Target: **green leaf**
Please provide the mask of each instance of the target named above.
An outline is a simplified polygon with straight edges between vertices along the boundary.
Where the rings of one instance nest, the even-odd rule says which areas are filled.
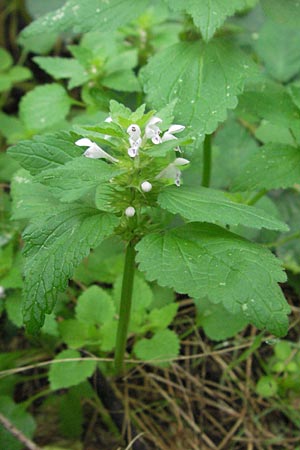
[[[18,327],[20,327],[23,325],[22,308],[22,297],[21,292],[20,290],[16,290],[8,296],[5,300],[5,308],[9,319],[12,323]]]
[[[12,86],[12,82],[8,74],[4,73],[5,74],[0,73],[0,92],[5,92],[10,90]]]
[[[1,72],[6,70],[12,66],[13,62],[13,60],[11,54],[5,49],[1,47],[0,48],[0,67]]]
[[[217,127],[219,122],[225,120],[227,113],[227,109],[235,108],[237,104],[237,95],[241,93],[246,80],[255,74],[254,65],[248,57],[232,44],[223,39],[221,41],[217,39],[207,44],[199,41],[192,43],[180,43],[167,48],[150,59],[148,63],[141,71],[141,78],[150,103],[157,110],[178,98],[175,108],[176,118],[180,124],[189,124],[199,138],[204,139],[205,133],[212,133]]]
[[[286,268],[295,273],[300,273],[300,197],[300,193],[296,190],[288,190],[280,193],[280,195],[276,197],[276,204],[280,212],[281,216],[288,224],[290,228],[289,234],[282,235],[283,242],[276,248],[276,253],[283,261]],[[288,240],[285,243],[284,240],[295,233],[298,233],[298,238]],[[278,239],[279,243],[281,239],[280,236]]]
[[[7,153],[1,152],[0,155],[0,182],[9,182],[14,174],[20,167],[18,163],[10,157]]]
[[[101,288],[97,286],[91,286],[78,298],[78,302],[76,308],[76,316],[79,320],[87,323],[96,325],[103,324],[112,320],[115,314],[115,307],[111,297],[108,293]]]
[[[169,6],[176,11],[185,11],[192,16],[195,24],[200,30],[205,41],[208,41],[212,37],[217,29],[225,22],[226,18],[232,15],[237,11],[244,9],[247,5],[247,0],[203,0],[200,2],[197,0],[185,0],[183,3],[182,0],[168,0]]]
[[[278,23],[293,27],[298,27],[300,20],[300,5],[298,1],[292,0],[285,0],[283,3],[282,0],[261,0],[262,6],[266,14],[271,18]]]
[[[45,171],[34,179],[50,187],[52,195],[59,197],[62,202],[71,202],[78,199],[91,190],[95,188],[100,184],[106,182],[114,176],[119,174],[120,170],[116,169],[114,166],[102,161],[86,158],[82,156],[71,161],[62,166]]]
[[[300,148],[296,148],[288,145],[276,144],[271,143],[260,147],[258,151],[250,157],[244,169],[238,177],[233,181],[232,191],[254,191],[264,189],[274,189],[291,187],[300,181]]]
[[[156,331],[167,328],[172,322],[176,315],[179,305],[178,303],[171,303],[160,308],[156,308],[152,309],[148,316],[147,320],[148,324],[144,325],[147,330]]]
[[[10,79],[13,84],[16,83],[18,83],[29,79],[32,78],[32,74],[30,70],[29,69],[25,67],[16,66],[12,68],[11,69],[8,73]]]
[[[105,66],[105,72],[107,75],[110,74],[128,69],[132,69],[136,66],[138,65],[138,53],[136,49],[132,49],[134,50],[127,50],[129,51],[123,50],[122,52],[112,56],[106,61]],[[109,52],[108,55],[109,57]]]
[[[135,344],[134,348],[134,352],[136,356],[140,359],[157,366],[163,367],[167,367],[170,363],[169,361],[164,361],[160,362],[156,360],[166,360],[175,358],[178,356],[180,347],[180,342],[178,337],[175,332],[167,329],[167,330],[158,331],[152,338],[148,339],[142,339]]]
[[[234,178],[240,173],[249,157],[258,148],[258,143],[250,133],[239,123],[235,120],[231,119],[225,122],[224,126],[218,130],[217,134],[213,140],[212,160],[212,187],[217,188],[229,186]],[[197,172],[196,176],[199,183],[199,164],[195,169]],[[198,155],[203,159],[202,158],[202,154]],[[193,160],[191,166],[193,168]]]
[[[0,112],[0,131],[2,135],[6,138],[8,144],[13,144],[25,138],[27,133],[24,126],[21,121],[17,118]]]
[[[113,73],[101,79],[101,82],[104,86],[115,90],[127,92],[136,92],[141,91],[141,87],[139,82],[133,71],[128,69],[129,70],[122,70]]]
[[[21,168],[13,177],[11,185],[11,191],[13,199],[12,208],[12,219],[16,220],[23,219],[31,219],[45,214],[54,213],[57,211],[57,199],[50,193],[48,188],[35,182],[30,174],[25,170]]]
[[[266,398],[270,397],[275,396],[278,390],[278,386],[276,378],[268,375],[266,376],[262,376],[259,380],[256,387],[256,393],[261,396]]]
[[[49,74],[55,79],[71,78],[68,85],[69,89],[73,89],[73,88],[81,85],[88,81],[89,77],[86,71],[82,65],[75,59],[71,58],[53,57],[34,57],[33,60],[40,68]]]
[[[107,322],[100,328],[99,333],[101,340],[100,346],[102,351],[108,352],[113,350],[115,348],[116,342],[117,332],[118,326],[118,322],[115,318],[112,322]]]
[[[158,202],[161,207],[174,214],[180,214],[185,218],[191,221],[195,221],[233,225],[237,225],[241,224],[248,227],[259,228],[263,228],[286,231],[289,229],[284,223],[255,207],[233,202],[226,195],[223,191],[219,191],[203,187],[189,187],[183,186],[179,188],[172,186],[163,190],[158,197]]]
[[[26,262],[25,263],[25,281],[24,294],[25,300],[23,312],[25,322],[31,332],[36,332],[43,324],[45,313],[50,314],[56,301],[58,291],[64,291],[68,280],[72,275],[75,267],[79,265],[80,261],[88,255],[90,248],[96,247],[103,239],[111,234],[118,221],[116,217],[106,213],[101,213],[94,209],[74,204],[66,207],[62,206],[57,208],[57,213],[38,219],[26,229],[24,233]]]
[[[25,169],[30,171],[31,174],[37,174],[44,170],[55,168],[60,166],[83,154],[82,148],[75,145],[78,136],[63,132],[53,134],[49,134],[41,136],[36,136],[31,140],[22,141],[8,149],[8,153],[20,163]]]
[[[54,390],[71,387],[80,383],[85,380],[92,375],[96,367],[96,361],[85,361],[84,358],[81,358],[80,353],[75,350],[64,350],[57,355],[54,361],[60,361],[51,364],[49,372],[49,376],[50,388]],[[66,359],[74,359],[76,358],[81,360],[76,361],[62,362]]]
[[[70,319],[59,322],[58,326],[63,342],[67,344],[71,348],[81,348],[89,344],[93,341],[95,342],[95,329],[94,325],[93,325],[73,319]]]
[[[33,436],[36,427],[35,422],[31,415],[25,411],[24,405],[14,403],[10,397],[2,395],[0,398],[0,411],[10,422],[28,438],[31,439]],[[22,443],[0,424],[0,439],[1,445],[4,449],[11,450],[20,450],[24,449],[24,445]]]
[[[124,258],[124,251],[123,244],[115,238],[110,238],[104,241],[85,259],[75,271],[74,275],[74,279],[88,285],[99,281],[110,284],[114,282],[117,277],[123,272]]]
[[[286,82],[296,75],[300,70],[300,50],[299,46],[300,32],[299,28],[291,28],[284,25],[280,25],[271,21],[267,21],[260,30],[258,40],[255,41],[255,49],[260,57],[263,61],[270,76],[282,82]],[[281,39],[277,39],[279,35]]]
[[[141,315],[149,306],[153,300],[153,294],[147,282],[146,283],[141,274],[139,276],[138,273],[135,277],[133,289],[131,309],[132,309],[132,312],[137,312]],[[122,275],[116,281],[114,285],[113,298],[114,298],[117,309],[119,309],[121,295],[122,283]]]
[[[163,286],[173,287],[177,292],[186,294],[198,298],[206,297],[214,303],[222,303],[229,312],[241,315],[259,328],[266,328],[271,332],[277,335],[284,335],[287,331],[288,322],[286,315],[290,310],[277,283],[285,281],[286,277],[278,260],[267,250],[215,225],[192,223],[170,230],[163,234],[150,234],[143,238],[136,246],[138,253],[136,258],[140,268],[150,281],[155,280]]]
[[[239,332],[245,328],[248,323],[246,318],[238,314],[232,314],[228,312],[222,304],[215,304],[202,297],[201,299],[195,299],[198,315],[197,323],[202,326],[206,334],[210,339],[218,341],[233,337]],[[224,320],[225,316],[227,320]]]
[[[288,128],[295,127],[299,128],[300,112],[299,110],[293,102],[286,88],[283,86],[274,82],[266,81],[263,83],[255,84],[247,89],[239,98],[238,113],[241,115],[246,114],[251,114],[261,119],[265,119],[276,125],[283,126]]]
[[[134,0],[111,0],[108,2],[100,0],[81,0],[79,3],[78,0],[68,0],[62,7],[41,17],[32,23],[23,30],[21,34],[22,41],[26,43],[26,39],[34,36],[37,39],[46,32],[60,32],[72,30],[78,34],[91,31],[113,31],[117,28],[129,22],[144,12],[148,4],[148,0],[140,0],[137,2]]]
[[[47,84],[42,86],[38,86],[24,96],[22,98],[20,104],[20,118],[25,125],[27,129],[37,131],[47,129],[65,119],[69,111],[71,104],[71,100],[63,87],[57,84]]]

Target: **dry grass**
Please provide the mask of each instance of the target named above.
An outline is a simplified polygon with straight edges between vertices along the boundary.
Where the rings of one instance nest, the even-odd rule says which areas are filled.
[[[196,329],[183,341],[181,355],[187,357],[174,363],[166,370],[148,365],[135,367],[121,380],[112,386],[124,405],[125,422],[123,431],[129,443],[133,438],[130,425],[132,422],[143,434],[137,439],[143,443],[145,448],[153,450],[252,450],[278,449],[293,450],[300,444],[299,430],[288,415],[284,403],[281,399],[264,399],[255,394],[255,385],[262,370],[258,361],[267,358],[272,352],[272,347],[263,341],[259,349],[251,348],[257,334],[254,328],[248,328],[245,333],[221,348],[200,334]],[[179,316],[181,325],[175,329],[180,335],[195,312],[189,301],[183,301]],[[289,336],[290,340],[299,335],[300,310],[293,307],[293,322]],[[205,354],[200,358],[193,358],[198,353]]]

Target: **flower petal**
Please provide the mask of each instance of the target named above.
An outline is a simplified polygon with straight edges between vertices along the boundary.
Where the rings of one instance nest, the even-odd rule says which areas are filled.
[[[106,159],[112,162],[118,162],[118,160],[113,157],[106,152],[102,149],[95,143],[91,143],[93,144],[85,151],[83,155],[86,157],[94,159]]]
[[[128,154],[131,158],[135,158],[138,154],[138,148],[136,147],[130,147],[128,150]]]
[[[190,163],[190,161],[184,158],[176,158],[173,164],[175,164],[175,166],[182,166]]]
[[[176,124],[174,124],[170,126],[168,130],[169,133],[177,133],[182,132],[185,128],[185,126]]]
[[[78,146],[86,146],[88,147],[93,145],[94,144],[90,139],[86,138],[82,138],[78,140],[74,143]]]
[[[162,142],[164,142],[172,140],[176,140],[179,139],[172,134],[167,131],[167,132],[164,133],[162,137]]]
[[[155,134],[152,138],[151,140],[153,144],[157,145],[158,144],[162,143],[162,140],[160,136],[158,135],[160,134]]]
[[[160,117],[153,116],[149,121],[147,124],[147,126],[149,126],[154,125],[158,123],[162,123],[162,119],[158,118]]]

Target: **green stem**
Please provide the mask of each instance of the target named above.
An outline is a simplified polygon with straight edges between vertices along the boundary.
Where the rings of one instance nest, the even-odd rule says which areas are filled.
[[[207,187],[209,187],[210,183],[211,175],[211,158],[212,154],[211,147],[211,135],[206,135],[205,137],[203,149],[203,161],[202,182],[202,186]]]
[[[265,188],[257,193],[246,202],[247,205],[253,205],[259,201],[267,192],[267,191]]]
[[[289,242],[295,239],[300,238],[300,231],[298,231],[277,241],[272,242],[264,245],[269,248],[276,247],[278,247],[284,245],[284,244]]]
[[[119,321],[117,333],[115,355],[114,361],[116,374],[118,375],[122,373],[124,368],[124,357],[126,346],[128,328],[130,317],[131,304],[133,288],[135,265],[135,251],[133,242],[132,241],[128,243],[126,251],[121,294],[121,298],[119,316]]]

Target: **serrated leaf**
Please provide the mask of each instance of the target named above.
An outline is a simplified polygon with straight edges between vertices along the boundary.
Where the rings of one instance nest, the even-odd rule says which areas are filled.
[[[247,5],[247,0],[203,0],[200,2],[197,0],[185,0],[183,3],[182,0],[168,0],[169,6],[176,11],[185,11],[192,16],[195,24],[200,30],[205,41],[208,41],[212,37],[217,29],[225,22],[226,18],[232,15],[237,11],[244,9]]]
[[[72,275],[75,267],[79,265],[80,261],[88,255],[90,248],[96,247],[103,239],[111,234],[118,221],[116,217],[106,213],[101,213],[97,210],[74,204],[67,207],[62,206],[57,208],[57,213],[45,217],[28,226],[24,233],[26,262],[25,263],[25,282],[24,293],[25,301],[23,310],[24,320],[31,332],[36,332],[43,324],[45,313],[50,314],[56,301],[58,291],[63,291],[66,287],[67,281]]]
[[[34,57],[33,60],[40,68],[49,74],[55,79],[71,78],[68,85],[69,89],[73,89],[73,88],[81,85],[88,81],[89,77],[83,66],[75,59],[71,58],[53,57]]]
[[[39,18],[24,29],[21,34],[22,41],[26,43],[26,39],[34,36],[37,39],[46,32],[61,32],[71,30],[77,33],[82,33],[92,31],[112,31],[120,26],[125,24],[133,19],[143,13],[147,6],[148,0],[139,0],[138,4],[135,0],[110,0],[109,2],[100,0],[81,0],[79,3],[78,0],[68,0],[62,7]]]
[[[189,187],[183,186],[179,189],[173,186],[165,189],[158,195],[158,204],[164,209],[174,214],[180,214],[185,218],[191,221],[195,221],[233,225],[237,225],[241,224],[248,227],[259,228],[263,228],[286,231],[289,229],[284,223],[255,207],[233,202],[228,198],[224,192],[202,187]]]
[[[46,84],[48,85],[38,86],[23,96],[20,103],[20,118],[25,125],[27,129],[37,131],[49,128],[63,120],[68,114],[71,104],[71,100],[63,87],[57,84]]]
[[[293,102],[286,88],[278,83],[267,81],[249,87],[239,98],[238,113],[241,114],[252,114],[261,119],[265,119],[275,124],[289,128],[294,126],[299,128],[300,112]]]
[[[296,75],[300,70],[300,51],[299,47],[300,33],[299,28],[293,28],[278,24],[267,20],[259,32],[258,38],[255,42],[254,47],[259,56],[263,61],[270,76],[282,82],[286,82]],[[281,39],[277,39],[279,35]]]
[[[213,132],[217,127],[219,122],[225,120],[227,113],[227,109],[235,108],[237,104],[237,95],[241,93],[246,80],[255,74],[254,65],[249,58],[230,42],[222,41],[216,39],[206,44],[199,41],[192,43],[179,43],[167,48],[150,59],[148,63],[141,71],[141,78],[150,103],[156,110],[177,99],[175,110],[176,120],[183,124],[189,124],[193,131],[199,138],[204,139],[204,134]]]
[[[136,246],[138,253],[136,258],[140,269],[145,272],[147,277],[150,281],[155,280],[163,286],[173,287],[177,292],[186,294],[198,298],[207,296],[213,303],[222,302],[226,309],[232,313],[241,315],[259,328],[266,328],[271,332],[277,335],[284,335],[287,331],[288,322],[286,315],[290,310],[277,283],[285,281],[286,277],[282,270],[280,263],[269,251],[215,225],[192,223],[171,230],[163,234],[150,234],[143,238]]]
[[[81,357],[80,353],[75,350],[65,350],[56,355],[55,361],[60,361],[53,363],[50,367],[49,374],[50,388],[54,390],[71,387],[80,383],[85,380],[92,375],[96,367],[97,361],[86,361]],[[78,361],[62,362],[66,359],[72,359],[74,358],[81,359]]]
[[[147,330],[156,331],[167,328],[171,323],[176,315],[179,305],[178,303],[171,303],[160,308],[156,308],[152,309],[148,316],[147,320],[148,324],[144,325]]]
[[[198,316],[197,323],[202,326],[206,334],[210,339],[218,341],[226,339],[234,336],[244,328],[245,328],[248,323],[246,318],[238,314],[232,314],[228,312],[222,304],[215,304],[204,298],[194,300],[197,308]],[[224,320],[225,316],[227,320]]]
[[[58,132],[60,133],[49,134],[41,136],[36,136],[31,140],[22,141],[8,149],[8,153],[14,158],[27,170],[34,175],[51,168],[55,168],[60,166],[83,154],[82,148],[75,145],[77,137],[66,132]]]
[[[119,174],[120,170],[116,169],[114,166],[102,161],[86,158],[82,156],[71,161],[60,167],[44,171],[41,175],[35,178],[37,181],[51,188],[51,193],[56,196],[59,197],[62,202],[71,202],[78,199],[91,190],[96,188],[100,184],[106,182],[114,176]]]
[[[270,143],[260,147],[258,151],[250,157],[242,172],[233,183],[232,191],[254,191],[264,189],[274,189],[291,187],[295,184],[300,182],[300,148],[296,148],[288,145]]]
[[[33,181],[33,177],[25,170],[21,169],[13,176],[11,186],[11,191],[13,199],[12,206],[12,219],[16,220],[25,219],[30,219],[35,218],[46,213],[48,214],[57,210],[57,199],[50,193],[48,188]]]
[[[76,316],[78,320],[91,324],[100,325],[98,324],[103,324],[112,320],[114,316],[115,312],[115,307],[111,297],[108,293],[98,286],[92,286],[82,293],[78,299],[76,307]]]
[[[175,332],[167,329],[157,332],[152,338],[148,339],[142,339],[135,344],[134,348],[134,352],[136,356],[140,359],[157,366],[164,367],[168,366],[171,362],[165,361],[160,362],[156,360],[166,360],[176,358],[178,355],[180,346],[180,342],[178,337]]]
[[[141,87],[139,82],[133,71],[128,69],[129,70],[121,70],[113,73],[101,79],[101,82],[104,86],[115,90],[127,92],[137,92],[141,91]]]
[[[134,50],[127,50],[129,51],[124,50],[116,55],[110,56],[109,51],[108,54],[109,58],[105,64],[105,72],[108,76],[110,74],[128,69],[133,69],[138,63],[138,53],[136,49],[132,49]]]

